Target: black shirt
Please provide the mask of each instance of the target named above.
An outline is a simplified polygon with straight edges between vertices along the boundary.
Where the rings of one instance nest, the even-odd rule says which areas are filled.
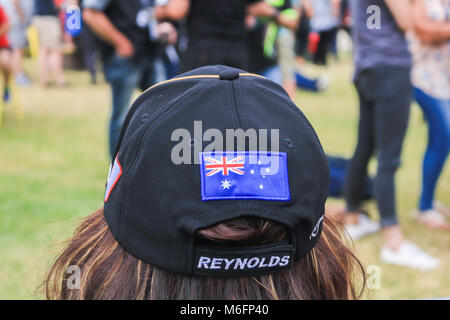
[[[57,11],[54,4],[53,0],[36,0],[34,3],[34,14],[38,16],[55,16],[57,15]]]
[[[136,57],[153,56],[155,50],[156,44],[150,40],[150,36],[148,24],[145,20],[149,15],[148,13],[144,13],[144,10],[154,5],[154,0],[84,0],[83,4],[84,8],[88,8],[104,12],[113,25],[130,40],[133,45]],[[114,48],[105,42],[102,46],[102,53],[105,58],[114,53]]]
[[[205,39],[210,40],[223,40],[244,41],[246,36],[245,29],[245,22],[246,8],[248,4],[262,1],[260,0],[191,0],[190,10],[187,19],[187,28],[189,40]]]
[[[259,22],[252,29],[247,31],[248,35],[247,42],[248,40],[249,56],[249,71],[253,73],[260,73],[271,67],[277,65],[278,61],[277,62],[276,48],[274,48],[274,55],[270,57],[264,54],[264,43],[266,35],[268,24]],[[278,11],[283,11],[292,8],[290,0],[285,0],[282,5],[277,7]],[[274,47],[277,44],[273,43]]]

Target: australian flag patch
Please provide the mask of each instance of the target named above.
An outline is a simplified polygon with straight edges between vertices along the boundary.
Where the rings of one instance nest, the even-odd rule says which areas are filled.
[[[283,152],[237,151],[221,151],[219,152],[203,152],[199,153],[200,161],[201,189],[202,201],[215,200],[254,199],[280,201],[290,201],[290,195],[287,166],[287,154]]]

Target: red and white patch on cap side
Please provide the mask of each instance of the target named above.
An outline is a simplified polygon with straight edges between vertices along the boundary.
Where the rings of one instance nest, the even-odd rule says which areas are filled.
[[[122,174],[122,168],[120,164],[118,159],[118,155],[117,155],[112,166],[109,171],[107,184],[105,193],[104,202],[107,202],[109,198],[111,193],[118,181]]]

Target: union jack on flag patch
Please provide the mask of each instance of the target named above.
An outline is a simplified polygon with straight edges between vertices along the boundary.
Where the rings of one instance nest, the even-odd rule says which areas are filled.
[[[239,156],[232,159],[228,161],[226,156],[222,156],[220,160],[216,159],[212,157],[207,157],[204,159],[207,163],[205,165],[206,170],[211,170],[205,176],[212,176],[220,172],[225,176],[229,176],[229,172],[235,173],[239,175],[244,175],[244,172],[241,170],[239,170],[244,168],[244,156]]]

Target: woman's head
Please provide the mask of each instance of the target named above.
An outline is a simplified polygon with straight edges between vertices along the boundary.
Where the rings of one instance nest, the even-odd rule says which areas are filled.
[[[159,299],[341,299],[357,297],[351,275],[358,270],[358,261],[342,243],[337,230],[323,215],[329,184],[328,162],[318,138],[307,119],[282,88],[265,78],[225,66],[206,66],[159,84],[146,91],[131,107],[124,124],[108,177],[103,208],[85,220],[53,267],[46,282],[48,298]],[[76,265],[81,269],[80,290],[70,290],[66,285],[66,267]],[[204,141],[215,141],[205,147]]]
[[[84,220],[52,267],[44,283],[46,296],[50,299],[238,299],[353,299],[358,298],[362,290],[357,290],[358,284],[364,285],[364,271],[358,260],[342,241],[338,227],[332,221],[325,218],[321,238],[310,252],[293,263],[289,269],[270,274],[248,277],[231,277],[187,276],[167,271],[151,266],[127,252],[117,243],[104,218],[102,208]],[[283,225],[269,220],[250,218],[243,218],[225,222],[197,232],[198,241],[214,243],[218,245],[235,246],[255,245],[279,241],[287,236],[287,228]],[[74,264],[80,268],[79,288],[72,289],[68,285],[69,275],[66,268]]]

